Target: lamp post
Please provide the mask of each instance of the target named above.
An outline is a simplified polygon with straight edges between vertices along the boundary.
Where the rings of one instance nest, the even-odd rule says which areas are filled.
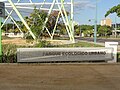
[[[94,19],[90,19],[87,21],[91,22],[91,20],[94,20],[94,43],[98,42],[97,41],[97,1],[99,0],[96,0],[95,13],[95,18]]]
[[[95,13],[95,19],[94,32],[94,43],[96,43],[97,39],[97,0],[96,0],[96,4]]]

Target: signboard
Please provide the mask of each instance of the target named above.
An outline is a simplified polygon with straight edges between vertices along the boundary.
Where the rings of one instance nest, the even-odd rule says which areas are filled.
[[[17,62],[44,62],[49,61],[47,62],[54,61],[91,61],[106,60],[104,61],[112,60],[113,58],[113,48],[18,48],[17,51]]]
[[[4,2],[0,2],[0,17],[5,17],[5,6]]]

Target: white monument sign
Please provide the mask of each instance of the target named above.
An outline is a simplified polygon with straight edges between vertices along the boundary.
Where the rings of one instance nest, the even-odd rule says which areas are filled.
[[[44,62],[48,61],[46,62],[55,61],[95,61],[104,60],[106,61],[113,60],[113,48],[107,47],[109,48],[105,47],[107,48],[18,48],[17,51],[17,62]]]

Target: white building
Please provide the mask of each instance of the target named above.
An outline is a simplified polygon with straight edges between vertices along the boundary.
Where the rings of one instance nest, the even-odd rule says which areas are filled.
[[[112,24],[112,20],[110,18],[106,18],[106,19],[101,20],[101,26],[105,26],[103,25],[110,26],[111,28]]]

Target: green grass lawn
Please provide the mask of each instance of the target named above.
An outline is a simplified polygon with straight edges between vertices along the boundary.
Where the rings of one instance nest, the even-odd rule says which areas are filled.
[[[76,43],[63,45],[59,45],[56,47],[104,47],[101,45],[96,44],[85,42],[78,42]]]

